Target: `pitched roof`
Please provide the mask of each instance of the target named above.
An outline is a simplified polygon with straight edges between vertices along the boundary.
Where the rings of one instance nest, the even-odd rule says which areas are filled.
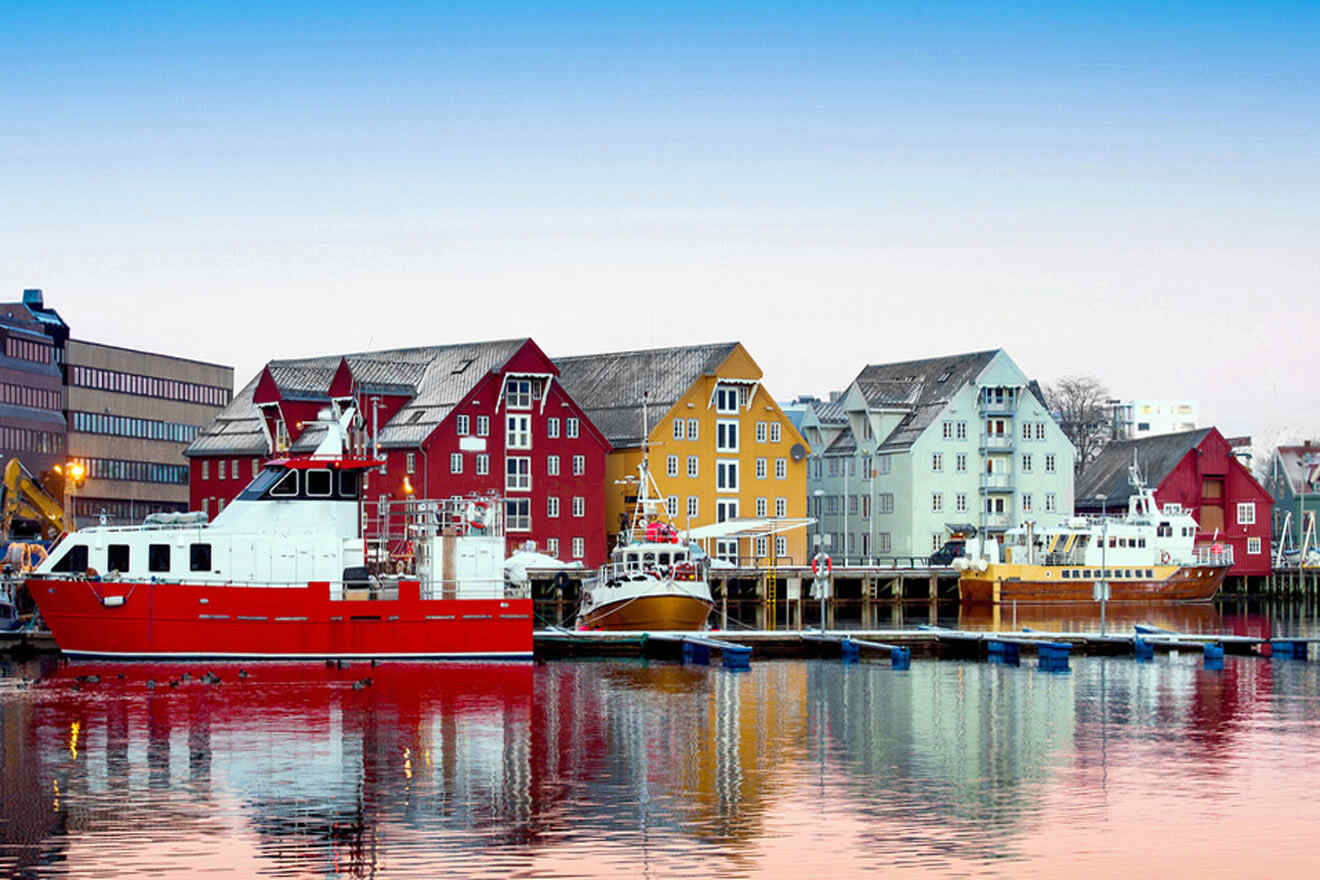
[[[1281,465],[1282,474],[1291,486],[1294,493],[1300,493],[1314,491],[1307,487],[1312,474],[1320,464],[1320,444],[1313,442],[1305,445],[1277,446],[1276,457]]]
[[[1129,471],[1135,456],[1143,481],[1153,489],[1159,486],[1190,451],[1199,445],[1214,428],[1203,428],[1197,430],[1152,436],[1110,443],[1103,449],[1098,457],[1089,464],[1077,482],[1075,496],[1078,507],[1090,507],[1099,496],[1104,496],[1106,505],[1116,507],[1125,506],[1133,490],[1129,482]]]
[[[906,410],[907,414],[881,445],[882,449],[908,448],[940,414],[953,396],[963,385],[975,379],[998,353],[1000,349],[887,364],[866,365],[853,382],[870,407]]]
[[[690,346],[617,352],[555,358],[554,363],[560,372],[560,382],[614,447],[640,446],[643,438],[642,413],[644,399],[650,409],[650,419],[658,419],[704,375],[711,375],[738,346],[737,341]]]
[[[417,446],[432,432],[479,379],[491,370],[499,370],[529,339],[515,339],[272,361],[267,365],[284,398],[328,401],[328,389],[341,360],[346,360],[359,384],[373,391],[395,390],[412,398],[379,430],[378,444],[384,448]],[[267,441],[259,410],[252,399],[260,374],[239,391],[187,449],[184,455],[229,454],[261,455],[267,452]],[[309,428],[292,447],[293,452],[314,448],[317,438]]]

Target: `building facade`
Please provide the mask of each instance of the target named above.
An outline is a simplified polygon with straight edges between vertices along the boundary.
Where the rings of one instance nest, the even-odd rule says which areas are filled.
[[[1058,524],[1072,513],[1075,450],[1051,416],[1039,390],[1001,349],[960,355],[865,367],[836,402],[819,404],[803,417],[803,429],[812,447],[808,489],[825,547],[834,560],[856,561],[892,557],[926,557],[954,535],[976,532],[993,536],[1029,520],[1045,526]]]
[[[604,486],[607,522],[614,535],[631,514],[637,491],[636,478],[643,454],[643,437],[649,445],[650,469],[672,520],[681,530],[736,519],[791,519],[805,516],[806,446],[796,428],[761,383],[762,371],[739,342],[555,358],[561,379],[613,445],[606,467]],[[800,529],[772,536],[728,539],[716,543],[711,552],[727,560],[763,566],[773,556],[777,564],[804,564],[807,559],[807,535]]]
[[[1272,528],[1273,498],[1233,453],[1233,449],[1216,428],[1203,429],[1112,443],[1085,470],[1078,484],[1076,509],[1080,513],[1125,512],[1132,489],[1129,479],[1130,468],[1135,464],[1147,486],[1152,487],[1157,504],[1176,503],[1191,511],[1198,524],[1197,544],[1224,543],[1232,546],[1235,562],[1229,576],[1261,577],[1271,573],[1270,547]]]
[[[367,497],[379,505],[395,499],[497,494],[505,497],[508,550],[528,546],[559,559],[597,566],[606,559],[605,522],[602,492],[608,443],[567,392],[554,365],[531,339],[519,339],[268,362],[188,449],[192,506],[214,516],[246,486],[267,458],[288,453],[311,453],[321,439],[312,425],[319,411],[333,404],[355,407],[361,416],[354,429],[367,454],[378,454],[385,464],[368,474]]]
[[[1315,519],[1320,509],[1320,441],[1308,441],[1302,444],[1276,447],[1271,454],[1264,483],[1274,500],[1272,533],[1275,540],[1290,549],[1300,549],[1309,522]],[[1312,533],[1310,549],[1316,549],[1315,540],[1320,537],[1320,525]]]
[[[64,462],[67,456],[67,433],[64,415],[64,390],[61,366],[63,356],[62,340],[58,341],[46,332],[52,315],[67,336],[67,328],[54,312],[44,309],[40,290],[27,290],[21,302],[0,304],[0,468],[10,457],[17,457],[32,475],[39,477]]]
[[[231,398],[233,385],[232,367],[70,338],[66,347],[68,457],[83,464],[86,483],[74,491],[71,505],[79,525],[97,523],[102,515],[112,524],[140,522],[148,513],[186,511],[189,506],[188,464],[183,451]]]
[[[1114,440],[1139,439],[1148,436],[1189,431],[1198,428],[1199,408],[1195,400],[1142,399],[1120,401],[1113,403]]]

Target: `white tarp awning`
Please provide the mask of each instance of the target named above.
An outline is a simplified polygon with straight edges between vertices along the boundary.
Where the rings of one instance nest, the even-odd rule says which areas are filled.
[[[734,518],[723,522],[695,528],[681,535],[683,539],[689,541],[699,541],[709,539],[724,539],[766,537],[780,534],[814,524],[817,520],[810,518],[778,518],[774,519]]]

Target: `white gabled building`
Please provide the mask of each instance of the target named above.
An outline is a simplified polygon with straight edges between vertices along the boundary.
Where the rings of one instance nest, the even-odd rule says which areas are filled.
[[[863,559],[890,556],[926,556],[941,546],[954,531],[971,527],[992,536],[1027,521],[1054,526],[1073,514],[1075,449],[1050,415],[1039,390],[1003,350],[994,350],[891,364],[867,365],[848,387],[840,402],[848,427],[824,448],[814,436],[808,493],[812,500],[810,514],[821,518],[832,556]]]

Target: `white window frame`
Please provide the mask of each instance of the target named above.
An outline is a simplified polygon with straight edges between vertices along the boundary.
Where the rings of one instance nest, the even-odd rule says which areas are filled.
[[[489,455],[485,453],[481,453],[476,455],[475,472],[478,476],[484,476],[489,474]]]
[[[763,480],[768,478],[768,462],[766,458],[762,457],[755,458],[754,473],[755,479]]]
[[[967,470],[967,453],[957,453],[955,457],[955,471],[959,473],[965,473]]]
[[[1056,494],[1054,493],[1045,493],[1045,512],[1056,512],[1057,505]]]
[[[687,478],[697,478],[699,475],[699,456],[689,455],[687,458]]]
[[[699,514],[699,496],[691,495],[687,497],[687,516],[690,518],[696,518]]]
[[[572,475],[581,475],[585,473],[585,455],[581,454],[575,454],[572,458]]]
[[[768,514],[768,500],[764,497],[757,497],[755,500],[755,516],[758,518],[765,518]]]
[[[699,419],[695,418],[689,418],[687,421],[687,439],[690,441],[694,441],[699,439]]]
[[[717,383],[714,398],[716,412],[722,414],[735,414],[739,412],[739,392],[736,386]]]
[[[547,476],[556,476],[560,475],[560,455],[549,455],[547,458]]]
[[[560,499],[556,496],[547,496],[547,509],[546,514],[548,518],[554,519],[559,517],[560,509]]]
[[[531,456],[506,456],[505,483],[505,491],[512,491],[527,492],[531,491]]]
[[[739,442],[740,423],[736,420],[728,419],[719,419],[716,424],[716,451],[721,454],[728,453],[736,453],[740,451]]]
[[[967,512],[967,494],[959,492],[955,496],[955,512],[963,513]]]
[[[757,421],[755,424],[755,441],[759,443],[763,443],[767,442],[768,434],[768,424],[764,421]]]
[[[782,558],[787,556],[787,536],[779,535],[775,537],[775,548],[776,558]]]
[[[959,420],[956,424],[956,440],[965,440],[967,436],[967,422],[964,420]]]
[[[505,500],[506,510],[506,532],[527,532],[531,530],[531,521],[530,498],[510,498]],[[526,513],[518,513],[514,510],[522,510]]]
[[[506,449],[521,450],[528,450],[532,449],[531,414],[512,413],[506,415]]]
[[[1262,539],[1258,536],[1247,537],[1246,548],[1247,555],[1258,555],[1261,553],[1262,545]]]
[[[1021,458],[1021,469],[1023,473],[1033,473],[1033,458],[1031,453],[1022,453]]]
[[[505,404],[508,409],[531,409],[533,400],[533,380],[521,378],[508,378],[505,382]]]
[[[932,512],[943,512],[943,492],[933,492],[931,499],[931,508]]]
[[[558,559],[559,551],[559,539],[555,537],[551,537],[546,539],[546,546],[547,554]]]
[[[675,454],[671,454],[666,456],[666,476],[672,478],[678,476],[679,470],[679,456]]]
[[[787,458],[776,458],[775,469],[775,477],[779,480],[787,480]]]
[[[566,437],[570,439],[575,439],[579,437],[580,433],[580,420],[576,417],[568,417],[566,420]]]
[[[717,498],[716,503],[716,522],[722,522],[739,517],[739,499],[735,498]]]
[[[405,457],[405,469],[407,474],[414,474],[416,471],[416,453],[408,452]]]
[[[717,492],[726,493],[736,493],[740,490],[739,473],[739,461],[735,459],[718,459],[716,463],[716,486]]]
[[[685,439],[684,427],[685,423],[683,418],[679,417],[673,420],[672,433],[673,440],[681,440]]]
[[[769,443],[777,443],[781,442],[781,427],[780,422],[769,422]]]
[[[460,414],[456,416],[456,432],[458,436],[468,436],[470,427],[470,417],[466,414]]]
[[[1254,525],[1256,522],[1256,507],[1255,502],[1238,502],[1236,506],[1237,524],[1242,525]]]
[[[463,454],[460,452],[452,452],[450,456],[450,474],[462,474],[464,469],[463,466]]]
[[[1022,493],[1020,502],[1022,513],[1033,513],[1033,498],[1031,493]]]
[[[585,496],[573,496],[571,502],[572,516],[576,518],[581,518],[585,516]]]
[[[1047,453],[1045,456],[1044,469],[1046,473],[1056,473],[1055,467],[1056,461],[1054,453]]]
[[[672,519],[678,517],[679,500],[677,495],[669,495],[666,499],[666,511],[668,516]]]
[[[476,419],[476,432],[477,436],[489,436],[489,423],[490,421],[489,416],[483,415],[478,415]]]
[[[931,466],[932,472],[938,473],[943,471],[943,453],[939,452],[932,453]]]
[[[546,434],[547,438],[552,439],[558,438],[560,434],[560,421],[558,417],[551,417],[546,419]]]
[[[778,518],[783,518],[787,517],[787,497],[780,496],[775,498],[775,516]]]
[[[574,559],[582,559],[585,555],[585,540],[581,537],[573,537],[571,546],[572,548],[572,555]]]

